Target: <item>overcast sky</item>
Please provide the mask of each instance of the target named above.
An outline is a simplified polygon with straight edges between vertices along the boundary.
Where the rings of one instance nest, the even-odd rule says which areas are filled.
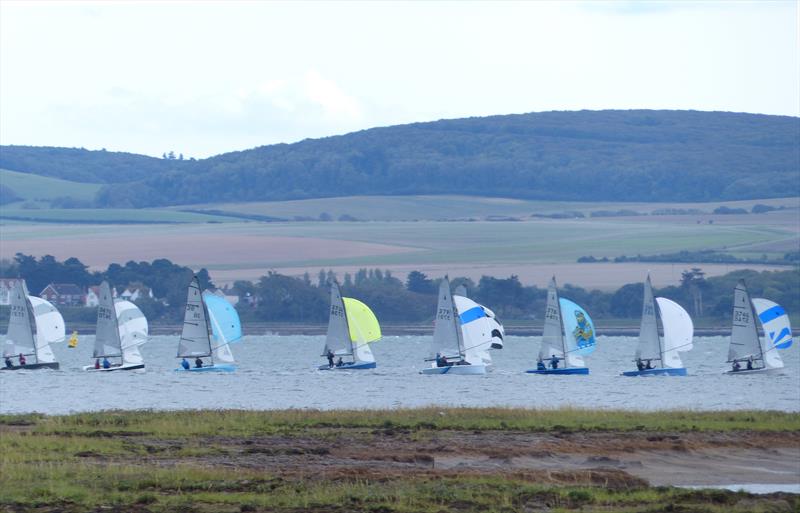
[[[797,2],[517,2],[352,2],[130,2],[1,2],[0,7],[0,144],[49,145],[127,151],[156,155],[172,150],[197,158],[262,145],[339,134],[371,127],[437,119],[550,110],[628,108],[718,110],[799,116],[800,112],[800,69]]]

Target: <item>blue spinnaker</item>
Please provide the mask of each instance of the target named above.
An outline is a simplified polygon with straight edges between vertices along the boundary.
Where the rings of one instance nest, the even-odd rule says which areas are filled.
[[[213,347],[221,344],[238,342],[242,336],[241,323],[237,312],[233,306],[225,299],[207,291],[203,293],[203,298],[210,316],[213,318],[210,323],[214,339]]]
[[[567,351],[580,355],[587,355],[593,352],[596,348],[596,339],[594,325],[592,320],[588,313],[581,307],[575,303],[565,298],[560,298],[559,302],[564,329],[564,333],[567,344]]]

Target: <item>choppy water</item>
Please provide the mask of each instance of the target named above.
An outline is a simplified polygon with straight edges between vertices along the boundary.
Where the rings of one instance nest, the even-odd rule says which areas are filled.
[[[0,413],[36,411],[53,414],[110,409],[186,409],[209,408],[265,409],[304,408],[387,408],[431,405],[454,406],[577,407],[643,409],[770,409],[800,412],[800,352],[797,344],[782,353],[786,366],[781,374],[726,376],[727,337],[696,337],[693,351],[683,354],[690,377],[620,378],[619,371],[630,369],[637,339],[633,337],[598,337],[598,351],[586,358],[592,373],[588,376],[538,376],[523,373],[534,365],[540,337],[508,337],[505,349],[493,352],[494,366],[486,376],[420,376],[430,337],[387,337],[372,346],[379,366],[374,370],[322,372],[314,369],[325,361],[320,357],[324,336],[250,336],[232,347],[240,366],[235,373],[176,373],[177,336],[154,336],[142,349],[147,366],[144,372],[84,373],[80,366],[91,364],[92,336],[82,337],[77,349],[68,349],[65,344],[54,347],[62,370],[0,372]]]

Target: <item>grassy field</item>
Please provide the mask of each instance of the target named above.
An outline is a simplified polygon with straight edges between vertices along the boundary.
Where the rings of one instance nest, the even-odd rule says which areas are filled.
[[[1,209],[3,223],[8,220],[20,222],[76,224],[131,224],[164,223],[214,223],[227,222],[233,220],[228,217],[163,209],[81,209],[29,208],[15,208],[15,204]]]
[[[102,184],[82,183],[8,170],[0,169],[0,183],[12,189],[23,200],[42,203],[46,203],[54,198],[61,197],[71,197],[78,200],[91,201]]]
[[[425,512],[605,511],[784,511],[775,506],[797,508],[800,498],[783,494],[756,497],[745,493],[647,486],[647,482],[613,468],[575,471],[434,470],[431,455],[397,453],[399,447],[434,447],[441,435],[455,443],[459,436],[517,436],[521,433],[553,433],[557,437],[595,433],[622,440],[634,432],[644,446],[669,443],[681,432],[698,440],[706,432],[719,444],[735,443],[735,438],[722,442],[726,436],[773,436],[780,439],[800,430],[800,415],[774,412],[670,412],[648,413],[579,410],[455,409],[432,408],[416,410],[372,411],[294,411],[105,412],[64,416],[0,415],[0,506],[6,511],[76,511],[97,510],[167,512],[303,511]],[[358,451],[359,440],[383,448],[385,455]],[[350,462],[368,465],[357,469]]]
[[[317,218],[321,213],[326,213],[336,219],[343,215],[349,215],[361,220],[382,221],[436,220],[449,219],[483,219],[489,216],[507,216],[525,218],[535,214],[550,214],[562,212],[581,212],[588,217],[592,211],[607,210],[629,210],[647,214],[663,208],[694,209],[709,213],[719,206],[750,209],[759,203],[777,207],[782,206],[797,208],[800,204],[798,198],[785,198],[761,200],[727,201],[708,203],[661,203],[617,202],[611,203],[551,201],[459,196],[449,196],[375,196],[343,197],[288,201],[241,203],[204,204],[187,206],[171,207],[177,210],[190,209],[211,209],[240,214],[261,215],[292,219],[297,216]]]

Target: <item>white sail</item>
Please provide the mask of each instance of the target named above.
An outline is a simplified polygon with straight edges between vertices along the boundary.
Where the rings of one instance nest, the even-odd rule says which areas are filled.
[[[435,358],[438,353],[449,359],[464,359],[464,348],[460,330],[456,316],[455,306],[451,295],[449,279],[446,275],[441,282],[438,294],[438,303],[434,326],[434,331],[429,356],[430,360]]]
[[[732,329],[728,357],[728,361],[741,360],[751,357],[758,359],[763,358],[754,315],[749,295],[743,281],[739,281],[735,288],[734,297]]]
[[[218,321],[213,314],[209,311],[209,318],[212,328],[212,333],[220,333],[220,340],[214,340],[216,347],[213,348],[213,353],[214,361],[229,364],[236,363],[228,341],[224,339],[224,331]]]
[[[489,351],[492,341],[492,325],[482,306],[465,297],[454,294],[453,298],[460,323],[460,327],[465,349],[465,358],[470,364],[491,363],[491,357]]]
[[[143,363],[143,359],[139,350],[139,347],[148,341],[149,329],[148,323],[144,315],[134,303],[123,300],[117,300],[114,305],[117,321],[121,353],[123,365],[130,364],[139,364]]]
[[[353,348],[345,308],[338,283],[334,281],[331,285],[331,290],[329,317],[325,346],[323,350],[323,355],[327,355],[328,351],[332,351],[336,356],[353,355]]]
[[[31,355],[35,355],[35,348],[33,324],[33,318],[26,287],[23,280],[17,280],[14,285],[10,295],[10,317],[3,352],[3,357],[16,356],[20,354]]]
[[[655,301],[653,295],[651,283],[649,274],[648,273],[644,286],[643,306],[638,345],[636,351],[636,358],[643,360],[651,360],[655,362],[660,363],[659,367],[666,366],[662,360],[662,350],[658,330]]]
[[[693,349],[693,323],[688,313],[678,304],[666,298],[658,297],[656,300],[664,331],[662,366],[666,368],[682,368],[683,364],[679,353]]]
[[[93,358],[116,357],[120,357],[122,353],[117,316],[111,289],[107,281],[103,281],[99,287],[98,308],[95,335],[95,341],[93,354]]]
[[[503,349],[504,345],[505,332],[502,324],[496,317],[495,313],[490,309],[482,305],[491,326],[492,341],[491,346],[492,349]]]
[[[555,277],[553,277],[548,287],[546,308],[544,322],[542,341],[540,346],[539,359],[544,360],[550,359],[553,355],[559,358],[564,358],[564,340],[559,301],[556,284]]]
[[[763,327],[764,335],[762,342],[762,349],[764,357],[764,362],[767,368],[781,368],[785,366],[778,350],[790,347],[792,343],[792,335],[790,322],[788,316],[783,308],[779,305],[769,300],[762,298],[752,298],[752,303]]]
[[[54,343],[64,342],[65,338],[65,326],[64,319],[54,305],[43,299],[33,296],[28,296],[35,319],[36,330],[35,343],[36,355],[37,363],[52,363],[56,361],[55,356],[50,345]]]
[[[177,357],[181,358],[188,357],[206,357],[212,354],[207,314],[203,302],[198,277],[194,276],[188,288],[184,322],[178,348]]]

